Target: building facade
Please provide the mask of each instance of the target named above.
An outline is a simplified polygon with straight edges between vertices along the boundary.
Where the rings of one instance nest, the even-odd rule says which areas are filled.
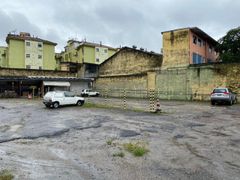
[[[184,67],[190,64],[200,64],[216,62],[218,55],[214,48],[218,42],[215,40],[200,29],[196,27],[191,28],[186,28],[178,29],[162,32],[163,38],[163,68],[176,67]]]
[[[56,68],[55,51],[55,47],[57,44],[52,42],[35,37],[33,37],[28,33],[24,33],[22,32],[18,35],[12,34],[8,34],[6,41],[8,45],[7,52],[7,62],[5,67],[12,68],[28,69],[51,70],[55,70]]]
[[[98,65],[100,64],[115,53],[116,53],[117,49],[105,45],[83,41],[70,40],[67,42],[67,46],[65,46],[65,49],[58,58],[59,63],[60,65],[59,69],[61,70],[76,71],[74,72],[78,71],[80,77],[96,77],[98,70]]]
[[[0,67],[7,67],[7,47],[1,46],[0,47]]]
[[[33,37],[28,33],[20,33],[19,35],[13,34],[8,34],[6,40],[8,47],[0,47],[0,97],[16,97],[21,96],[28,97],[43,96],[46,92],[54,90],[70,90],[74,92],[79,95],[83,89],[87,88],[91,88],[92,84],[92,79],[83,79],[77,77],[77,73],[73,73],[68,71],[60,70],[62,71],[57,70],[57,62],[55,58],[55,49],[56,43],[55,43],[35,37]]]
[[[127,91],[128,96],[137,97],[142,97],[140,94],[135,92],[142,92],[146,93],[146,90],[150,90],[155,89],[156,79],[156,74],[154,71],[161,68],[162,62],[162,55],[157,53],[152,52],[148,52],[134,48],[124,47],[119,50],[119,51],[102,63],[99,67],[99,73],[98,77],[95,82],[95,86],[103,95],[106,89],[112,96],[117,96],[122,93],[123,89]]]

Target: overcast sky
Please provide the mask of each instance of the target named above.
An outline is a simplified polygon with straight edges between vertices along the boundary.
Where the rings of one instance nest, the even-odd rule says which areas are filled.
[[[197,26],[217,40],[226,34],[229,29],[240,26],[240,0],[1,0],[0,5],[0,45],[6,45],[5,40],[7,34],[12,31],[21,32],[28,32],[35,36],[58,43],[56,51],[61,51],[71,37],[80,40],[87,39],[87,41],[98,42],[115,47],[124,46],[130,46],[134,45],[145,48],[150,51],[160,52],[162,45],[162,41],[161,32],[177,28]]]

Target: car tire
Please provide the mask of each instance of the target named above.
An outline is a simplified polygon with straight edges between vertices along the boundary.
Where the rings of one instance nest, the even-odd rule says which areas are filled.
[[[50,108],[50,105],[46,105],[45,104],[46,108]]]
[[[211,105],[215,105],[215,101],[211,101]]]
[[[84,102],[79,100],[76,105],[78,106],[82,106],[84,103]]]
[[[234,103],[237,104],[237,99],[236,97]]]
[[[229,102],[230,107],[232,104],[233,106],[233,102],[232,98]]]
[[[59,108],[59,103],[58,102],[54,102],[53,105],[54,110],[55,109]]]

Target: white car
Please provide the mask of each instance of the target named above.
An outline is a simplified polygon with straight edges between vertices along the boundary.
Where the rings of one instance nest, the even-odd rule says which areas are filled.
[[[58,108],[59,106],[68,105],[75,105],[82,106],[84,103],[84,98],[76,96],[71,92],[67,91],[50,91],[52,92],[47,92],[43,98],[43,103],[44,103],[46,107]]]
[[[235,103],[237,103],[237,97],[236,93],[232,92],[232,90],[228,88],[215,88],[211,94],[211,104],[214,105],[217,103],[222,102],[229,103],[227,104],[231,105]]]
[[[81,93],[81,96],[98,96],[101,94],[99,92],[88,89],[83,89]]]

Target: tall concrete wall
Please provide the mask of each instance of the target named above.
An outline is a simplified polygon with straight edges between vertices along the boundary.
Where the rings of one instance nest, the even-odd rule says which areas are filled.
[[[95,84],[95,88],[100,90],[103,95],[107,89],[109,96],[121,97],[124,89],[127,91],[126,95],[130,97],[139,97],[144,98],[149,96],[149,90],[152,90],[155,86],[155,96],[161,99],[188,100],[209,100],[210,94],[214,88],[219,87],[230,87],[234,91],[240,94],[240,64],[215,64],[213,65],[194,65],[187,67],[182,67],[170,68],[162,70],[157,71],[144,74],[140,75],[119,76],[107,77],[101,77],[97,78]]]
[[[143,74],[141,75],[126,76],[108,77],[101,77],[96,79],[94,86],[102,95],[105,95],[107,93],[108,96],[118,97],[122,97],[124,92],[123,93],[124,90],[127,91],[126,94],[127,97],[137,97],[141,98],[146,96],[146,92],[148,83],[147,79],[147,74]]]
[[[156,91],[159,94],[160,98],[167,99],[196,100],[209,100],[210,94],[214,88],[219,87],[229,87],[234,91],[240,94],[240,64],[216,64],[214,65],[197,65],[184,68],[173,68],[165,70],[159,71],[157,74],[156,87]]]

